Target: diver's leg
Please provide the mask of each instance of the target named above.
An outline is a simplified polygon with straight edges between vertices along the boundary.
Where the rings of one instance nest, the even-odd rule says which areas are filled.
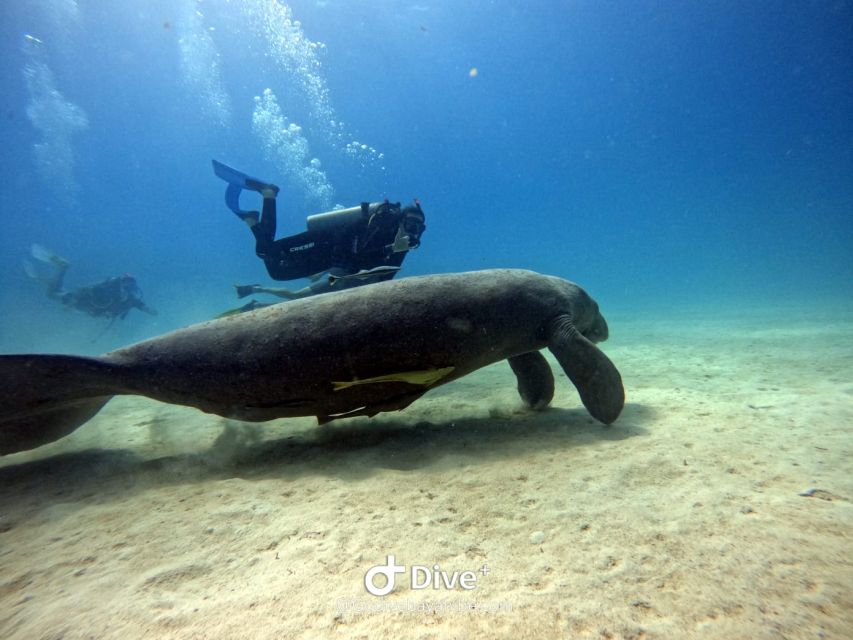
[[[271,295],[290,300],[310,295],[310,291],[306,293],[307,288],[294,291],[288,289],[271,287],[255,286],[253,288],[255,293],[262,293]]]
[[[152,316],[157,316],[159,311],[145,304],[142,300],[138,299],[134,299],[131,304],[131,306],[136,308],[145,313]]]
[[[310,291],[305,295],[314,295],[347,288],[346,284],[339,286],[346,281],[337,281],[333,284],[328,275],[325,275],[310,284],[306,289]],[[340,268],[334,267],[327,274],[336,276],[345,275],[351,272]]]
[[[265,231],[271,239],[275,237],[277,222],[277,212],[276,197],[278,192],[278,188],[271,185],[261,190],[262,198],[263,196],[262,216],[259,223],[264,226]]]
[[[313,277],[311,284],[295,291],[283,288],[269,287],[265,287],[258,285],[251,285],[252,293],[263,293],[275,296],[289,300],[293,300],[348,287],[358,285],[352,285],[348,283],[338,283],[332,285],[327,274],[342,275],[350,272],[345,270],[333,268],[328,272]]]
[[[254,218],[247,222],[256,239],[256,253],[260,258],[264,259],[271,248],[276,231],[277,225],[276,196],[278,189],[270,186],[262,191],[263,199],[263,205],[260,219]]]
[[[314,290],[314,285],[310,285],[302,288],[298,290],[290,292],[290,300],[294,300],[296,299],[303,298],[315,295],[315,294],[319,292]]]
[[[291,290],[283,288],[256,286],[253,287],[253,293],[262,293],[276,296],[288,300],[293,300],[311,296],[319,293],[323,293],[330,290],[330,286],[327,278],[323,278],[314,282],[310,285],[297,290]]]
[[[57,263],[57,269],[54,275],[47,279],[46,282],[47,295],[51,298],[62,298],[64,293],[63,289],[64,283],[64,278],[70,263],[67,262],[63,263]]]

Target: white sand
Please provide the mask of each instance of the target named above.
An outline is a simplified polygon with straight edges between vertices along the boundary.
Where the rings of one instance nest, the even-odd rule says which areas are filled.
[[[708,320],[699,314],[667,320],[610,318],[612,339],[602,346],[622,371],[630,401],[622,417],[609,429],[590,420],[561,371],[553,408],[538,414],[521,409],[509,367],[502,363],[430,393],[404,412],[316,427],[307,419],[249,425],[137,398],[116,398],[94,420],[60,443],[0,459],[0,638],[596,638],[853,638],[853,436],[853,314],[793,318],[783,313]],[[401,565],[438,565],[448,572],[490,568],[472,590],[412,590],[407,572],[384,600],[365,592],[363,575],[391,553]]]

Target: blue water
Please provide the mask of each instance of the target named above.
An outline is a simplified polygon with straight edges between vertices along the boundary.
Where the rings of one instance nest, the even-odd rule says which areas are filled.
[[[0,350],[98,352],[205,319],[237,304],[233,282],[272,283],[253,251],[252,235],[223,205],[224,184],[210,170],[213,157],[281,186],[279,234],[299,232],[310,213],[367,200],[420,198],[428,218],[422,245],[408,256],[401,276],[496,267],[528,268],[578,281],[611,313],[773,305],[788,313],[817,306],[850,304],[853,281],[853,7],[845,1],[653,2],[317,1],[225,0],[34,0],[0,7],[0,86],[2,90],[0,165]],[[44,244],[72,261],[67,285],[88,284],[126,271],[136,275],[157,318],[134,312],[102,334],[106,322],[64,310],[27,277],[21,266],[32,243]]]

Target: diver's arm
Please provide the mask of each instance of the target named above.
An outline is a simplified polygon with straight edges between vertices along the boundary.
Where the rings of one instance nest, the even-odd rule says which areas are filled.
[[[132,306],[149,315],[153,316],[157,316],[158,314],[157,310],[145,304],[142,300],[138,299],[134,299]]]

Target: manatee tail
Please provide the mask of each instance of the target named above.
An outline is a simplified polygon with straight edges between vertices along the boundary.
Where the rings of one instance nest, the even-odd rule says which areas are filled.
[[[119,389],[114,379],[116,366],[97,358],[56,355],[1,355],[0,360],[0,455],[31,449],[59,439],[75,430],[96,414]]]
[[[555,319],[550,329],[549,348],[577,389],[584,405],[594,418],[605,424],[610,424],[617,419],[623,408],[625,400],[625,395],[620,373],[610,359],[596,346],[579,332],[568,315],[563,315]]]

